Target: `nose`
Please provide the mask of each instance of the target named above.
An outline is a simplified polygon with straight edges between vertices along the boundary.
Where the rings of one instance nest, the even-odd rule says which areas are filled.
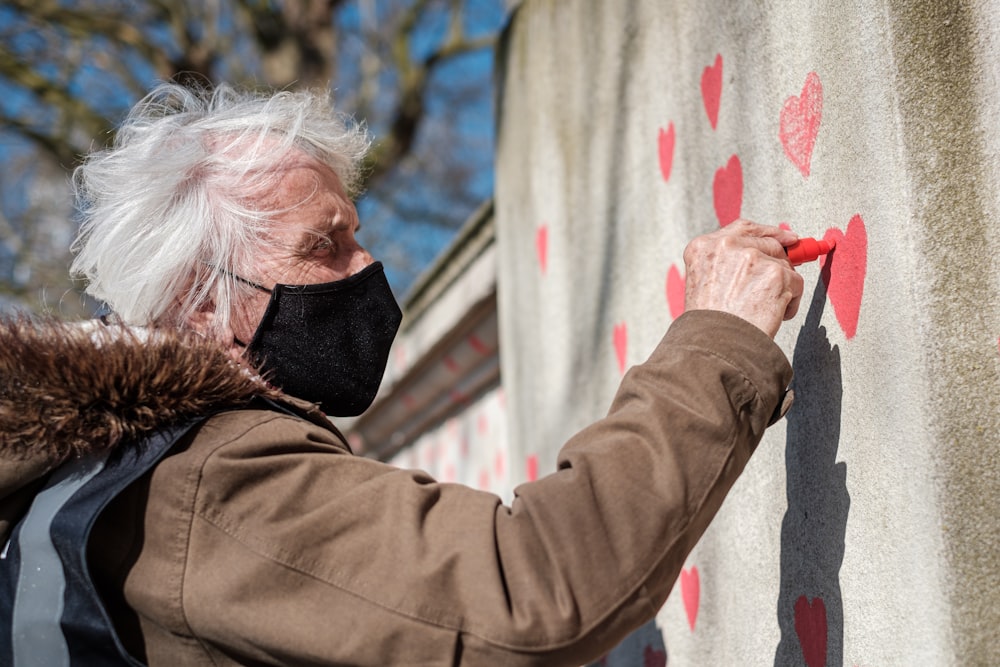
[[[353,275],[359,272],[374,262],[374,258],[360,244],[356,244],[356,247],[351,257],[348,269],[349,275]]]

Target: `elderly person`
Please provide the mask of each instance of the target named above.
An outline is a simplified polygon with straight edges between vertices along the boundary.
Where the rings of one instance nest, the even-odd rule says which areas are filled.
[[[164,84],[134,108],[110,149],[90,156],[75,174],[83,220],[73,269],[113,314],[102,324],[76,325],[8,318],[0,328],[0,533],[0,665],[577,665],[597,658],[658,612],[683,565],[773,418],[780,416],[792,369],[771,338],[797,307],[803,285],[782,251],[798,237],[789,232],[741,221],[691,242],[686,251],[688,312],[674,322],[647,362],[628,372],[607,416],[564,444],[556,473],[519,487],[509,508],[495,496],[354,455],[328,416],[356,415],[370,405],[401,317],[381,268],[357,242],[358,220],[350,195],[368,141],[364,131],[333,113],[325,97],[304,93],[194,92]]]

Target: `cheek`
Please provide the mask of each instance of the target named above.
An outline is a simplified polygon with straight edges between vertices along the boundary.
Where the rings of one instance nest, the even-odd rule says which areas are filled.
[[[269,299],[268,295],[262,294],[259,296],[255,295],[245,298],[234,306],[230,324],[233,336],[244,343],[249,344],[266,310]]]

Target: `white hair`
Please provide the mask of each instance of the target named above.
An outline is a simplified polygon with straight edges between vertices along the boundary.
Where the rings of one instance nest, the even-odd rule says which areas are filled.
[[[249,203],[255,195],[273,187],[280,178],[280,167],[292,152],[301,151],[331,168],[349,193],[355,193],[362,161],[371,143],[365,127],[334,111],[328,93],[304,91],[269,93],[236,90],[224,84],[212,90],[187,88],[175,83],[162,83],[135,105],[119,128],[112,147],[90,154],[74,173],[73,181],[81,223],[70,273],[87,281],[86,291],[128,324],[182,326],[187,317],[209,301],[214,302],[218,326],[227,326],[235,294],[250,289],[234,277],[253,270],[249,264],[272,212],[259,210]]]

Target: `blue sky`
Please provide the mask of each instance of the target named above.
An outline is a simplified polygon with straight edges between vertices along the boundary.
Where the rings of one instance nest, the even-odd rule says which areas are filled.
[[[431,82],[432,90],[443,90],[458,84],[474,84],[480,92],[471,106],[456,107],[432,96],[427,103],[427,118],[417,138],[417,146],[433,155],[461,155],[476,166],[467,186],[468,197],[462,204],[445,203],[441,193],[412,176],[394,179],[380,188],[409,208],[426,209],[426,217],[403,224],[384,203],[375,200],[376,190],[358,200],[363,227],[361,239],[376,256],[406,258],[406,265],[387,262],[387,275],[398,296],[403,296],[418,276],[451,241],[459,225],[493,192],[493,50],[487,49],[460,57],[436,70]],[[122,116],[134,100],[125,85],[101,67],[102,49],[87,50],[70,83],[71,89],[88,92],[89,105],[114,117]],[[469,0],[465,16],[468,33],[473,36],[484,33],[498,33],[507,18],[503,0]],[[38,32],[19,24],[15,11],[0,5],[0,26],[7,48],[23,53],[44,51],[46,44]],[[0,80],[0,105],[6,112],[27,112],[27,117],[45,121],[35,96]],[[424,57],[448,27],[441,17],[432,16],[420,24],[410,48],[417,57]],[[6,196],[0,207],[10,217],[25,204],[16,197],[23,174],[0,174],[0,196]],[[5,164],[32,148],[31,144],[0,127],[0,160]],[[139,58],[134,59],[133,75],[148,88],[155,83],[155,72]],[[345,26],[360,21],[354,2],[338,18]],[[345,41],[338,56],[343,63],[352,57],[350,42]],[[433,160],[423,167],[429,172],[440,166]],[[451,135],[446,145],[439,139],[446,129]],[[440,219],[449,219],[451,227],[442,226]],[[383,128],[370,124],[376,136]],[[164,30],[163,41],[169,41],[169,34]],[[55,67],[48,74],[55,76]]]

